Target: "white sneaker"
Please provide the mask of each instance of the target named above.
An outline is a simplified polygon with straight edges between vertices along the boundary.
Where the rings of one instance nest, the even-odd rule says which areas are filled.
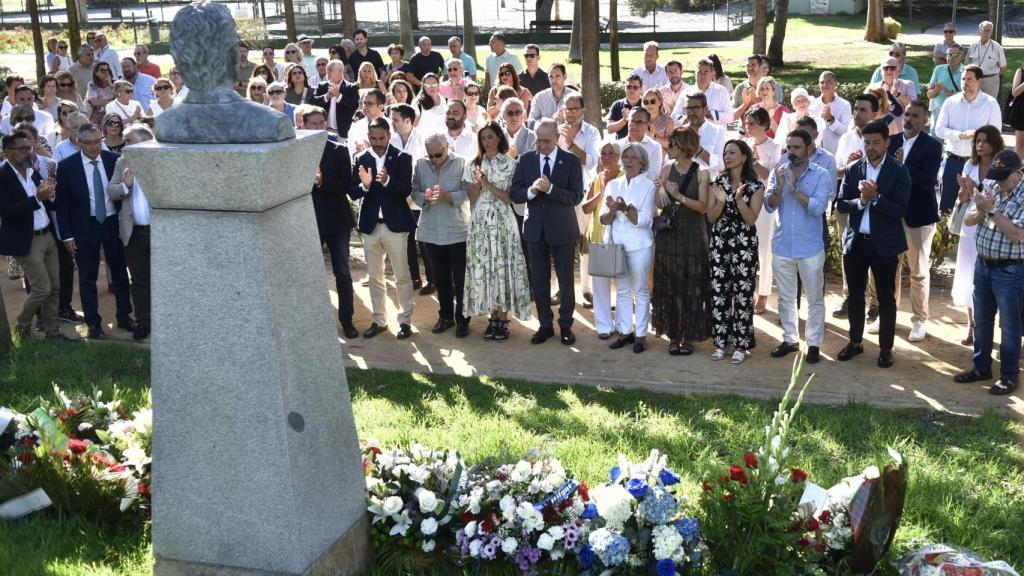
[[[715,361],[719,361],[725,358],[726,351],[720,348],[715,350],[715,351],[711,356],[711,360]]]
[[[926,336],[926,330],[923,322],[914,322],[908,338],[909,342],[919,342],[925,340]]]
[[[730,361],[731,364],[739,364],[743,362],[747,358],[748,354],[745,350],[735,350]]]
[[[872,322],[866,325],[865,330],[868,334],[878,334],[880,330],[880,319],[877,319]]]

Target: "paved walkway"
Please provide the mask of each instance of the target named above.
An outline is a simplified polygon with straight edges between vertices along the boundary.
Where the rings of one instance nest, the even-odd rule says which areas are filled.
[[[415,336],[402,342],[392,336],[397,330],[394,284],[389,282],[389,332],[370,340],[340,338],[347,366],[358,368],[385,368],[430,373],[523,378],[536,381],[647,389],[668,392],[730,393],[759,398],[779,396],[787,386],[793,356],[781,361],[770,358],[769,351],[780,342],[782,334],[777,322],[775,298],[769,301],[769,311],[756,319],[758,346],[746,362],[737,366],[710,360],[711,342],[700,343],[694,355],[687,357],[668,357],[666,340],[649,338],[649,350],[637,356],[628,349],[608,350],[606,342],[595,338],[592,312],[578,305],[575,316],[577,344],[567,348],[554,339],[541,346],[530,345],[529,338],[538,325],[536,320],[513,322],[511,340],[500,343],[483,341],[484,318],[473,319],[469,338],[456,339],[452,330],[440,336],[429,333],[439,308],[435,296],[417,296],[413,323]],[[876,367],[877,337],[866,334],[866,353],[845,364],[834,361],[835,354],[846,343],[848,322],[829,317],[822,349],[824,359],[817,366],[807,366],[804,374],[816,374],[807,398],[813,402],[839,404],[854,401],[886,406],[905,406],[976,415],[989,408],[1024,420],[1024,393],[1001,398],[988,395],[983,385],[956,385],[950,376],[970,364],[971,350],[959,343],[965,332],[965,313],[950,306],[948,277],[939,277],[933,283],[928,338],[920,344],[906,341],[909,326],[909,289],[906,283],[898,321],[894,367],[884,370]],[[4,273],[0,285],[12,325],[25,297],[19,281],[10,281]],[[110,340],[131,342],[131,334],[114,328],[113,296],[101,286],[101,310]],[[369,290],[356,281],[356,325],[362,330],[370,326]],[[353,246],[353,276],[359,280],[366,275],[361,248]],[[839,304],[837,278],[828,282],[827,309]],[[61,325],[66,335],[83,338],[85,326]],[[337,304],[336,294],[331,293],[332,303]]]

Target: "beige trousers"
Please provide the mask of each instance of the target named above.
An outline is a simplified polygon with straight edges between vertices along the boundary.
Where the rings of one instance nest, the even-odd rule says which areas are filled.
[[[33,317],[41,310],[44,331],[49,335],[59,333],[58,314],[58,299],[60,283],[57,245],[52,233],[33,235],[31,246],[27,255],[15,258],[31,286],[31,291],[17,319],[17,330],[30,331]]]
[[[378,223],[372,233],[362,235],[369,278],[373,322],[381,326],[386,325],[385,302],[386,295],[385,272],[385,256],[390,260],[396,279],[399,306],[398,319],[399,324],[411,324],[414,304],[414,291],[408,265],[407,246],[407,239],[409,232],[391,232],[384,223]]]
[[[930,253],[935,230],[935,224],[914,228],[910,227],[903,223],[908,246],[908,250],[901,255],[896,274],[896,302],[898,308],[901,296],[901,277],[904,261],[910,266],[910,282],[912,313],[912,322],[923,322],[927,320],[929,315],[930,269]]]

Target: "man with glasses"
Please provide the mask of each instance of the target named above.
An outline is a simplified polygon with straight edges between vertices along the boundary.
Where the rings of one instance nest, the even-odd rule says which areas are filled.
[[[30,338],[32,318],[40,311],[43,328],[48,338],[63,339],[58,323],[58,295],[60,283],[57,252],[58,248],[54,228],[50,219],[55,191],[55,183],[52,177],[44,179],[32,169],[33,147],[23,133],[5,135],[0,143],[7,159],[0,166],[0,254],[14,256],[30,286],[30,292],[17,319],[15,330],[24,339]]]
[[[563,102],[558,127],[558,147],[579,157],[583,170],[584,189],[589,189],[591,183],[595,177],[600,155],[599,149],[601,138],[600,130],[585,121],[585,105],[583,95],[575,91],[566,95]],[[587,270],[589,260],[588,255],[582,252],[582,247],[586,245],[586,241],[593,219],[592,214],[585,214],[582,203],[576,209],[581,244],[580,265],[581,288],[585,308],[591,308],[593,304],[592,280]]]
[[[409,72],[406,77],[409,82],[418,88],[422,86],[421,80],[427,73],[433,73],[440,76],[442,70],[445,66],[444,59],[439,52],[433,51],[431,40],[426,35],[420,38],[418,43],[419,51],[410,58],[409,63]]]
[[[369,146],[368,133],[369,124],[384,114],[385,94],[377,88],[373,88],[366,91],[363,95],[361,103],[364,117],[357,121],[353,122],[348,132],[348,138],[347,145],[352,158]]]
[[[121,62],[124,75],[124,80],[130,82],[134,88],[134,99],[140,103],[144,113],[149,110],[149,104],[155,96],[153,89],[156,78],[138,69],[135,59],[131,57],[125,57]]]
[[[963,50],[960,45],[953,43],[946,52],[945,63],[939,64],[934,68],[927,90],[927,95],[929,99],[929,109],[931,113],[931,123],[933,127],[937,126],[938,118],[942,105],[948,97],[961,91],[960,78],[962,74]]]
[[[475,61],[471,55],[463,51],[463,44],[461,39],[455,35],[448,39],[448,45],[452,58],[458,58],[462,64],[467,78],[475,81],[477,72],[477,66]]]
[[[247,43],[243,40],[239,40],[238,45],[240,54],[239,67],[237,73],[237,80],[234,86],[235,91],[240,95],[245,97],[249,79],[256,65],[248,60],[248,57],[250,49]],[[316,81],[311,86],[316,86]],[[140,63],[139,69],[142,70]]]
[[[88,85],[92,80],[92,73],[95,63],[94,49],[87,44],[83,44],[79,47],[78,54],[78,60],[72,64],[68,69],[75,81],[75,86],[78,93],[81,98],[85,99],[88,89]]]
[[[979,24],[979,41],[971,46],[967,54],[967,63],[978,66],[982,69],[981,90],[994,98],[998,99],[999,91],[1002,77],[1006,70],[1007,63],[1003,47],[992,39],[994,27],[993,23],[989,21],[984,21]]]
[[[890,58],[896,59],[896,67],[897,77],[902,80],[907,80],[913,83],[915,90],[919,89],[920,83],[917,71],[910,65],[906,63],[907,53],[907,47],[901,43],[897,42],[892,45],[888,54],[888,58],[883,58],[883,64],[875,69],[870,80],[870,84],[877,84],[883,82],[884,63]]]
[[[508,153],[512,158],[517,158],[536,149],[537,137],[534,131],[526,126],[526,107],[520,99],[514,97],[505,100],[502,104],[500,115],[504,122],[504,132],[509,145]],[[526,202],[513,202],[513,209],[520,231],[522,231],[525,217]],[[521,242],[526,262],[530,262],[525,239],[521,236]],[[533,275],[529,265],[527,269],[528,276]]]
[[[914,81],[898,78],[899,60],[891,56],[884,59],[881,64],[882,76],[880,83],[870,85],[871,88],[881,87],[886,93],[892,109],[892,114],[895,118],[893,124],[900,133],[903,129],[903,113],[910,102],[917,98],[919,84]]]
[[[445,99],[450,100],[454,99],[463,100],[465,96],[464,91],[468,79],[464,76],[462,61],[457,58],[453,57],[448,59],[445,65],[447,72],[447,79],[439,84],[439,92]]]
[[[642,84],[642,90],[645,91],[650,88],[656,88],[668,83],[668,79],[664,67],[657,63],[659,52],[659,47],[657,41],[649,41],[644,44],[643,64],[635,68],[630,74],[640,76]]]
[[[130,315],[132,311],[129,282],[116,214],[120,203],[115,204],[107,192],[119,155],[102,149],[102,136],[100,128],[92,124],[86,124],[78,129],[78,139],[81,151],[59,162],[57,170],[56,206],[64,248],[76,258],[79,275],[79,292],[90,339],[106,339],[98,308],[97,281],[99,270],[101,247],[112,278],[112,287],[116,302],[117,327],[134,333],[136,326]]]
[[[524,49],[524,58],[526,62],[526,68],[519,72],[519,77],[520,85],[525,87],[530,90],[531,94],[535,95],[544,90],[550,88],[550,84],[548,74],[540,68],[539,63],[540,48],[535,44],[527,44]]]
[[[531,125],[542,118],[552,118],[557,120],[558,113],[563,106],[565,99],[576,91],[566,88],[566,69],[564,64],[555,62],[550,66],[547,75],[550,87],[535,94],[531,101],[529,116]]]
[[[955,39],[956,27],[951,21],[943,26],[943,40],[935,44],[933,51],[933,64],[938,65],[948,63],[948,52],[951,47],[956,44]]]
[[[309,76],[310,80],[310,85],[314,87],[327,79],[327,65],[329,61],[327,57],[320,56],[316,58],[315,65],[315,72]]]
[[[627,116],[630,110],[642,107],[642,80],[638,75],[634,74],[627,79],[626,86],[626,95],[623,99],[617,100],[613,103],[605,120],[607,134],[615,134],[616,139],[625,138],[628,132],[628,121]]]
[[[106,62],[110,65],[113,80],[121,79],[123,76],[121,65],[121,59],[118,54],[108,42],[106,35],[102,33],[97,33],[95,39],[96,50],[95,55],[97,62]]]
[[[706,96],[700,91],[692,92],[687,95],[684,117],[677,117],[676,120],[698,132],[701,144],[701,148],[694,157],[697,162],[708,169],[712,179],[716,178],[719,172],[725,169],[723,155],[727,134],[725,128],[712,122],[707,121],[708,111]]]
[[[355,48],[348,56],[348,63],[353,71],[357,73],[359,68],[363,62],[369,61],[374,67],[379,77],[383,75],[385,66],[380,53],[368,47],[368,34],[366,30],[362,29],[358,29],[354,32],[353,37]]]
[[[811,114],[824,120],[826,126],[822,134],[821,147],[832,155],[836,154],[840,138],[847,132],[852,115],[851,103],[838,95],[836,89],[838,84],[836,75],[830,71],[825,71],[820,74],[818,83],[821,96],[811,103],[810,110]]]
[[[629,110],[627,136],[616,141],[621,149],[632,143],[641,145],[647,153],[648,159],[647,176],[653,183],[660,175],[663,158],[663,152],[660,144],[648,134],[648,126],[650,122],[650,113],[642,107]]]
[[[136,61],[136,67],[139,72],[146,74],[154,78],[159,78],[162,74],[160,67],[156,64],[149,61],[149,54],[148,47],[143,44],[137,44],[134,49],[134,57]],[[247,54],[248,48],[246,48],[246,57],[242,58],[243,62],[247,60]],[[245,42],[240,41],[240,45]]]

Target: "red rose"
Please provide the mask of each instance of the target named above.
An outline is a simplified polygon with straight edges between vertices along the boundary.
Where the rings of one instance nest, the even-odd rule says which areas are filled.
[[[799,468],[791,468],[791,478],[794,483],[801,483],[806,481],[808,476],[806,472]]]
[[[494,531],[495,526],[497,522],[497,517],[494,513],[490,513],[480,524],[480,529],[485,533],[490,533]]]
[[[727,491],[726,491],[724,492],[723,493],[723,499],[727,501],[728,501],[732,500],[734,496],[731,492]]]
[[[707,480],[703,480],[703,490],[708,493],[713,492],[714,489],[712,484]]]
[[[149,487],[143,483],[138,483],[138,492],[140,496],[147,500],[151,500],[151,493]]]
[[[84,441],[77,439],[73,438],[68,440],[68,448],[72,453],[80,455],[84,453],[88,450],[88,444]]]
[[[820,527],[819,520],[812,518],[806,522],[806,529],[809,531],[817,531]]]
[[[589,502],[590,499],[588,486],[583,482],[581,482],[578,488],[579,493],[584,502]]]
[[[751,452],[747,452],[744,457],[744,462],[747,468],[752,469],[758,469],[758,459],[756,454]]]
[[[561,523],[561,515],[552,503],[547,503],[542,509],[542,515],[545,522],[552,525]]]
[[[832,519],[831,511],[827,510],[823,510],[819,515],[819,521],[823,523],[830,523]]]
[[[805,537],[801,537],[797,542],[797,543],[801,549],[805,548],[809,545],[810,541]]]
[[[30,452],[22,452],[17,455],[17,459],[23,464],[27,464],[31,463],[34,459],[34,453]]]
[[[798,533],[802,531],[803,523],[799,520],[794,520],[790,525],[787,530],[789,532],[796,532]]]
[[[747,485],[748,479],[742,467],[735,465],[729,466],[730,475],[731,479],[738,482],[743,485]]]
[[[463,524],[467,524],[472,521],[476,519],[475,515],[467,511],[460,513],[460,517],[463,523]]]

